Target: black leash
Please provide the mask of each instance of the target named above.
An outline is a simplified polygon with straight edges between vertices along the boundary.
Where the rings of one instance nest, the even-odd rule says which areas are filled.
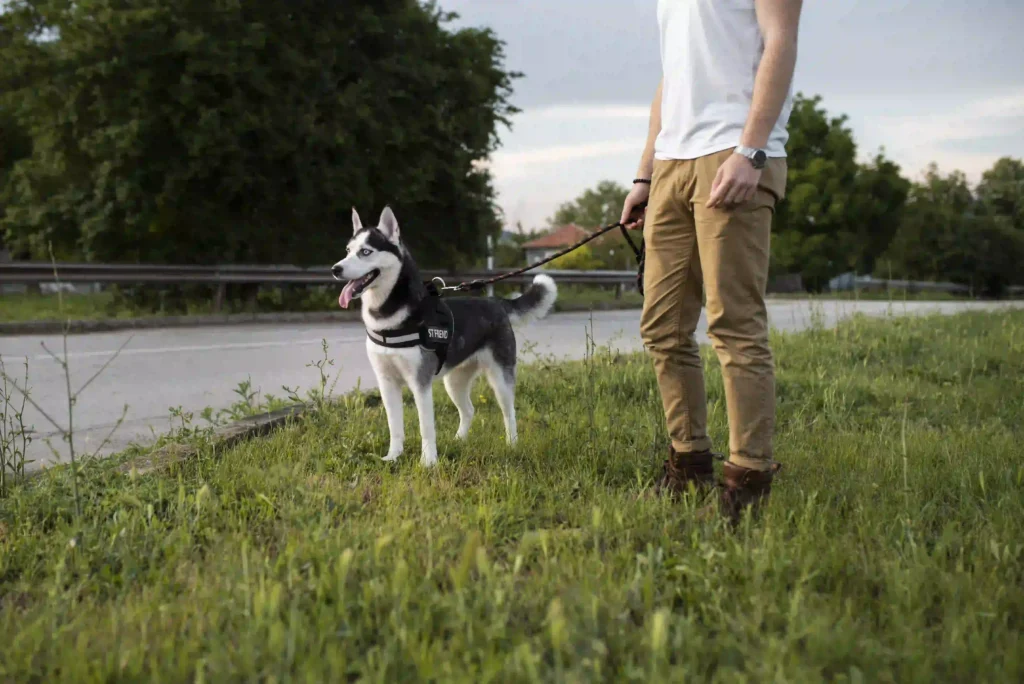
[[[642,277],[644,261],[644,243],[642,239],[639,248],[633,241],[626,226],[621,221],[602,228],[574,244],[534,264],[490,278],[465,282],[452,286],[441,285],[440,292],[461,292],[481,289],[485,287],[528,272],[545,265],[572,252],[593,240],[618,228],[626,240],[638,261],[639,270],[637,280],[638,286],[642,294]],[[642,212],[648,204],[644,202],[633,209],[630,218],[638,221]]]

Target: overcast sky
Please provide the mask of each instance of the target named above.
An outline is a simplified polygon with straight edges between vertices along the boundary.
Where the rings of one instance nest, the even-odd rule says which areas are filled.
[[[794,91],[820,95],[829,114],[847,114],[863,158],[883,147],[910,178],[919,178],[926,163],[935,160],[943,170],[962,169],[973,181],[1001,155],[1024,156],[1024,0],[804,0]],[[503,146],[492,160],[500,202],[510,226],[541,227],[557,205],[607,177],[627,184],[635,172],[646,131],[649,103],[660,74],[655,0],[440,0],[441,7],[461,14],[460,24],[491,26],[506,43],[507,67],[526,74],[516,82],[514,102],[522,111],[511,130],[501,130]]]

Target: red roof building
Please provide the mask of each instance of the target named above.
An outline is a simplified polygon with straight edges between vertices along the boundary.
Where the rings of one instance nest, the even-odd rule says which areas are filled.
[[[527,264],[532,265],[578,242],[592,233],[574,224],[568,224],[553,229],[547,234],[523,244]]]

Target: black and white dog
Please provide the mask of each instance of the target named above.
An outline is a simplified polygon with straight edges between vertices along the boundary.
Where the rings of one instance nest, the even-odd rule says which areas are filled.
[[[347,255],[331,268],[335,279],[348,281],[339,298],[340,307],[347,308],[353,299],[362,299],[362,317],[367,330],[366,350],[380,388],[390,430],[390,447],[384,461],[394,461],[402,454],[404,442],[402,387],[407,384],[412,391],[418,412],[422,444],[421,464],[432,467],[437,461],[432,385],[435,377],[443,377],[445,387],[460,416],[457,438],[465,439],[475,412],[470,394],[474,381],[482,372],[492,388],[503,414],[508,444],[514,444],[517,438],[514,400],[517,345],[512,325],[545,316],[553,306],[558,291],[551,277],[539,275],[519,298],[445,297],[441,303],[429,292],[411,255],[402,243],[396,217],[389,206],[382,211],[377,227],[364,228],[355,208],[352,215],[354,235],[347,247]],[[451,333],[440,370],[438,354],[419,341],[434,306],[443,307]],[[448,332],[434,329],[431,336],[448,337]]]

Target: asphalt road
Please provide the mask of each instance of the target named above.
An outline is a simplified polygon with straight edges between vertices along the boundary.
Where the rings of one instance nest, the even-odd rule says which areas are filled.
[[[299,387],[302,393],[318,384],[318,370],[307,365],[323,358],[322,342],[326,340],[334,366],[329,368],[332,383],[337,378],[335,393],[343,393],[359,385],[365,389],[377,385],[365,355],[363,328],[357,323],[261,325],[103,333],[69,337],[68,354],[73,390],[93,376],[122,344],[131,337],[119,356],[79,397],[74,413],[77,454],[96,453],[127,405],[125,420],[98,454],[120,451],[132,443],[145,443],[171,427],[170,408],[180,407],[197,415],[206,407],[224,408],[233,402],[238,384],[248,380],[262,392],[283,396],[282,386]],[[61,368],[40,345],[60,354],[63,342],[59,336],[0,337],[0,353],[9,373],[22,373],[27,359],[31,396],[45,412],[66,426],[67,418],[66,384]],[[783,331],[806,329],[817,316],[828,326],[855,312],[877,315],[897,315],[998,308],[996,304],[953,302],[936,303],[916,302],[811,302],[786,300],[771,302],[769,315],[772,326]],[[521,360],[529,362],[531,353],[577,359],[583,355],[590,314],[555,314],[520,331]],[[625,350],[642,350],[638,333],[639,311],[594,312],[593,333],[595,344]],[[29,457],[35,460],[32,469],[57,460],[46,441],[66,460],[68,449],[40,411],[29,406],[25,422],[35,428]],[[706,342],[706,326],[703,316],[698,335]]]

